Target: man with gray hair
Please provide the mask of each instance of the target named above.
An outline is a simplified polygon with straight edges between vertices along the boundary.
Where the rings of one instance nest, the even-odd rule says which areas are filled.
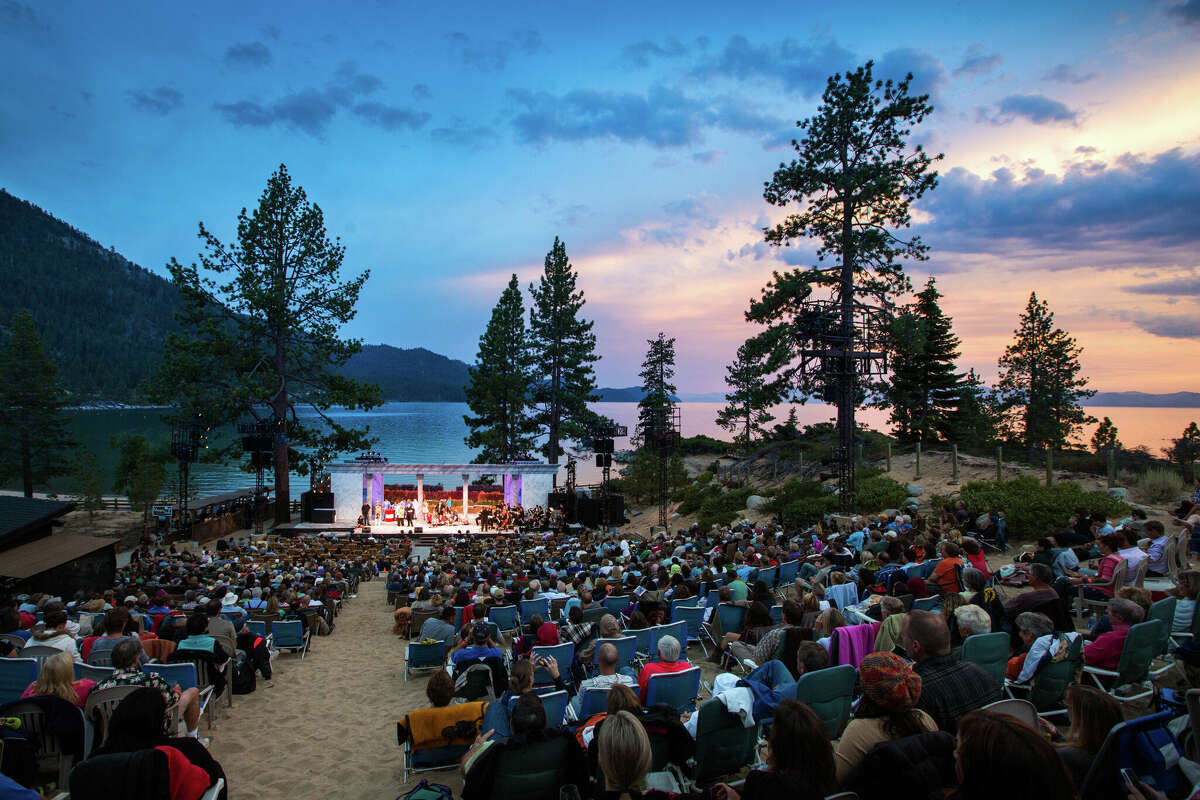
[[[1130,626],[1141,622],[1144,616],[1142,608],[1136,603],[1124,598],[1116,597],[1108,602],[1108,613],[1113,629],[1097,637],[1095,641],[1084,647],[1084,661],[1086,665],[1108,670],[1116,670],[1123,650]]]
[[[659,639],[657,649],[658,661],[647,663],[643,668],[638,678],[638,684],[640,688],[640,702],[645,704],[647,696],[649,681],[654,675],[678,672],[689,669],[693,666],[686,660],[686,655],[681,656],[681,649],[680,642],[672,636],[667,635]]]
[[[986,610],[976,605],[964,605],[954,610],[954,616],[960,635],[963,640],[972,635],[991,633],[991,620]]]

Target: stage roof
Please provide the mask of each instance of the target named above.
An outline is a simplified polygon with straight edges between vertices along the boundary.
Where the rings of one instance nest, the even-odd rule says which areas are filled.
[[[105,547],[114,546],[120,539],[113,537],[96,537],[78,534],[69,534],[63,533],[42,538],[6,551],[0,559],[0,576],[21,579],[29,578]]]
[[[353,472],[367,474],[432,475],[463,475],[544,474],[555,474],[564,466],[537,462],[518,462],[503,464],[407,464],[351,460],[329,465],[327,469],[332,472]]]

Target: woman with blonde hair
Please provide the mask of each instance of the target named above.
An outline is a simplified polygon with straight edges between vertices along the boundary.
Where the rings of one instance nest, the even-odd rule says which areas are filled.
[[[598,732],[598,762],[604,777],[603,797],[620,798],[632,798],[641,797],[641,789],[652,762],[652,754],[648,736],[641,722],[629,711],[622,710],[608,716]]]
[[[96,685],[95,681],[88,679],[74,680],[74,661],[69,653],[63,652],[46,659],[43,663],[36,680],[29,685],[22,694],[21,699],[52,696],[58,697],[82,709],[85,705],[87,696]]]

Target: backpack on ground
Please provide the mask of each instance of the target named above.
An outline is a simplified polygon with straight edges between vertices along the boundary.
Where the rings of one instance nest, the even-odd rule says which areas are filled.
[[[430,783],[427,779],[422,779],[419,784],[408,792],[398,797],[397,800],[453,800],[454,795],[451,789],[446,785]]]
[[[234,665],[231,687],[232,693],[236,695],[243,695],[253,693],[256,688],[256,674],[254,666],[249,658],[243,658]]]

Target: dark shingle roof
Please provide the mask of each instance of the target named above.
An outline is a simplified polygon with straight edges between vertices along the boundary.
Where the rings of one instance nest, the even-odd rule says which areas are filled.
[[[14,539],[36,526],[44,524],[53,519],[63,515],[74,509],[75,503],[54,500],[34,499],[11,495],[0,495],[0,549],[4,548],[6,539]]]

